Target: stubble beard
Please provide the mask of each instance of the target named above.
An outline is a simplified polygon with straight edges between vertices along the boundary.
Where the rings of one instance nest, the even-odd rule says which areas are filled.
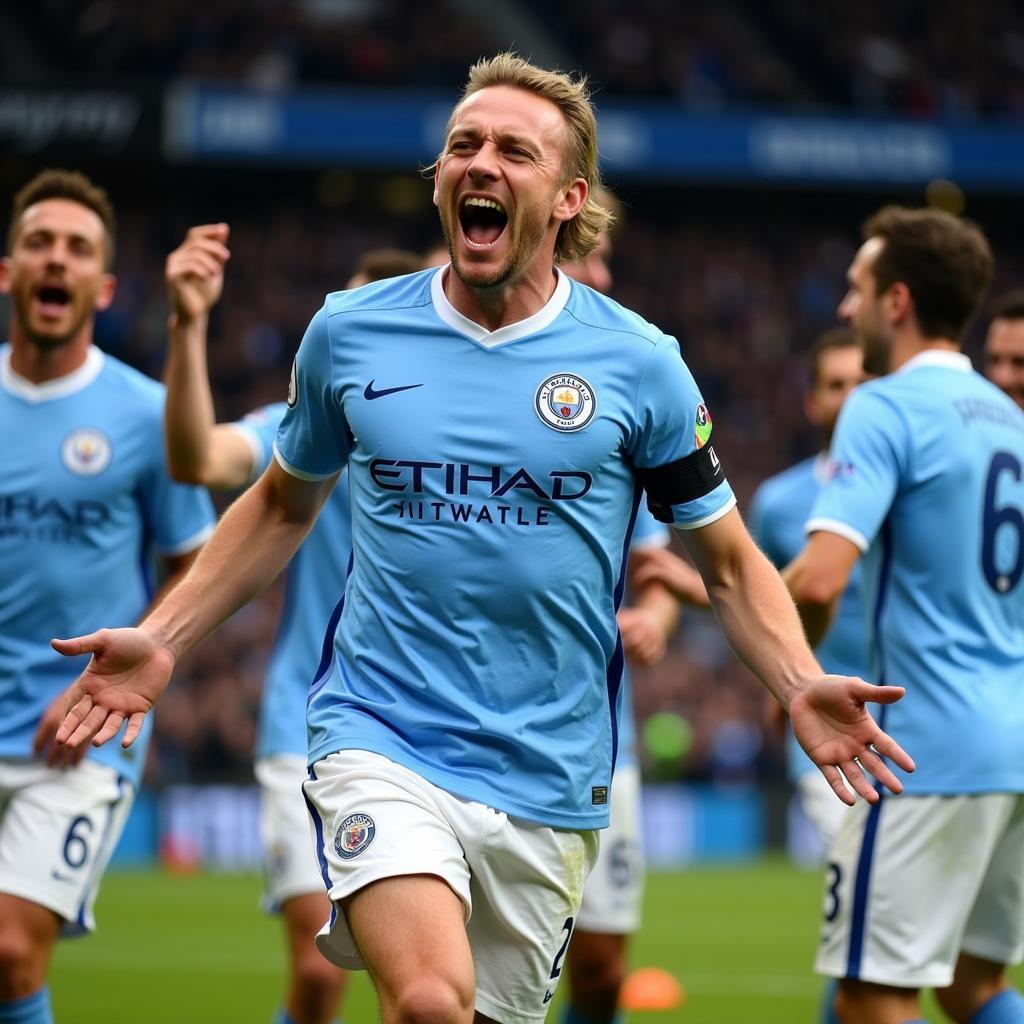
[[[74,317],[68,329],[60,334],[39,333],[32,327],[30,308],[32,297],[14,290],[11,295],[12,312],[19,325],[21,332],[31,345],[43,352],[53,352],[69,344],[79,333],[90,316],[90,311],[85,311]]]
[[[502,265],[488,278],[471,277],[469,271],[461,266],[454,242],[455,233],[459,228],[457,216],[453,219],[446,213],[441,216],[442,229],[449,251],[453,271],[467,287],[479,290],[498,289],[514,281],[533,257],[543,240],[546,229],[539,216],[526,218],[520,221],[518,231],[514,233],[512,221],[508,222],[504,230],[509,233],[510,242],[507,255]]]

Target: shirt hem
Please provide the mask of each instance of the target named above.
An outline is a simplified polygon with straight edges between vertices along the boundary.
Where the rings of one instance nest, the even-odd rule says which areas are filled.
[[[481,803],[510,816],[549,827],[578,831],[607,828],[608,824],[608,808],[601,813],[573,816],[542,813],[547,809],[520,803],[509,798],[507,794],[472,785],[462,778],[445,773],[434,766],[410,757],[407,752],[385,743],[373,744],[364,738],[347,742],[338,739],[321,743],[311,749],[308,756],[309,767],[333,754],[348,749],[363,750],[383,756],[419,775],[430,783],[459,798]]]

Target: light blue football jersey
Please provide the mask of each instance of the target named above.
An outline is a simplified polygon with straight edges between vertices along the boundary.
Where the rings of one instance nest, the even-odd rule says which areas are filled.
[[[312,529],[289,564],[282,616],[266,675],[263,693],[257,752],[257,758],[281,754],[307,755],[306,699],[321,658],[326,628],[345,582],[351,551],[351,532],[347,475],[343,472]],[[273,441],[288,406],[281,401],[255,411],[234,425],[248,438],[253,450],[253,476],[260,474],[272,459]]]
[[[782,570],[800,553],[806,543],[805,526],[817,497],[828,478],[828,457],[820,454],[795,465],[762,483],[751,504],[750,527],[755,540],[776,567]],[[854,568],[839,604],[833,624],[814,653],[827,673],[870,678],[867,632],[860,592],[861,569],[859,563]],[[787,728],[787,761],[790,777],[794,780],[817,769],[797,742],[791,728]]]
[[[172,483],[165,468],[162,423],[163,387],[93,347],[78,371],[38,386],[18,377],[10,368],[10,346],[0,347],[0,435],[6,440],[0,465],[0,703],[0,757],[28,758],[37,724],[48,705],[86,666],[88,657],[69,659],[52,650],[50,640],[136,623],[150,603],[154,588],[152,554],[182,555],[198,547],[213,529],[214,511],[205,490]],[[114,767],[120,775],[137,785],[143,765],[152,721],[148,715],[142,736],[125,752],[117,739],[88,753],[89,758]]]
[[[636,724],[632,688],[632,682],[628,662],[623,664],[619,717],[618,749],[616,761],[616,767],[636,764],[637,758],[636,741]],[[632,537],[631,550],[637,550],[666,547],[670,540],[670,532],[666,525],[656,520],[644,503],[640,503]]]
[[[907,792],[923,794],[1024,791],[1024,499],[1024,414],[1005,394],[972,370],[967,356],[943,350],[926,350],[888,377],[860,386],[845,403],[833,442],[832,478],[815,505],[807,531],[826,530],[846,537],[866,552],[863,591],[870,624],[873,679],[907,687],[905,699],[881,710],[880,723],[914,757],[918,771],[902,778]]]
[[[570,828],[604,827],[617,731],[617,710],[623,658],[614,616],[622,592],[624,563],[645,470],[660,467],[675,480],[678,459],[707,468],[698,495],[662,505],[681,527],[699,527],[727,513],[735,501],[710,443],[703,449],[711,420],[674,341],[616,303],[560,275],[551,301],[528,319],[490,333],[455,310],[444,295],[442,268],[329,295],[304,336],[293,371],[289,408],[274,450],[285,471],[310,479],[325,478],[348,464],[352,514],[353,563],[309,701],[310,764],[345,747],[369,750],[398,761],[440,787],[530,821]]]

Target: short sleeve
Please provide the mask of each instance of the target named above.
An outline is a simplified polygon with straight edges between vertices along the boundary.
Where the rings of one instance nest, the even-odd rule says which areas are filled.
[[[638,509],[631,542],[631,550],[647,550],[665,547],[670,543],[670,533],[666,525],[656,520],[644,503]]]
[[[171,479],[164,462],[162,446],[156,448],[160,460],[153,464],[143,484],[142,501],[145,512],[147,530],[155,547],[162,555],[172,557],[186,554],[201,546],[212,534],[216,521],[216,515],[209,495],[205,488],[177,483]]]
[[[907,425],[894,406],[883,396],[871,389],[862,387],[851,394],[842,409],[833,439],[828,482],[816,501],[805,529],[808,534],[820,531],[835,533],[851,541],[863,552],[867,551],[888,513],[906,467],[906,454],[909,449]]]
[[[762,485],[756,492],[752,500],[748,515],[748,526],[754,540],[772,563],[781,569],[786,560],[779,550],[779,546],[775,541],[771,527],[769,504],[769,495],[766,486]]]
[[[690,529],[707,525],[724,515],[735,505],[735,498],[711,441],[712,425],[710,413],[674,339],[662,336],[641,375],[636,402],[636,434],[630,454],[647,493],[648,507],[658,520],[674,524],[677,528]]]
[[[267,405],[253,411],[230,425],[242,435],[249,445],[252,453],[252,463],[250,479],[254,480],[264,472],[273,455],[273,446],[275,438],[287,408],[285,403],[280,402]]]
[[[313,480],[326,479],[340,470],[347,462],[351,442],[340,399],[335,386],[332,346],[326,309],[322,307],[310,322],[293,363],[288,393],[287,410],[281,423],[274,445],[275,458],[287,472],[302,479]]]

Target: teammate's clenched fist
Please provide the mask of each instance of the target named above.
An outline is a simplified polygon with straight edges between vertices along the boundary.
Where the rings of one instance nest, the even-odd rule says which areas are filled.
[[[165,274],[173,315],[180,321],[190,321],[205,315],[219,299],[223,287],[225,262],[231,257],[227,244],[230,227],[224,223],[194,226],[190,228],[183,243],[169,254],[166,263]]]

